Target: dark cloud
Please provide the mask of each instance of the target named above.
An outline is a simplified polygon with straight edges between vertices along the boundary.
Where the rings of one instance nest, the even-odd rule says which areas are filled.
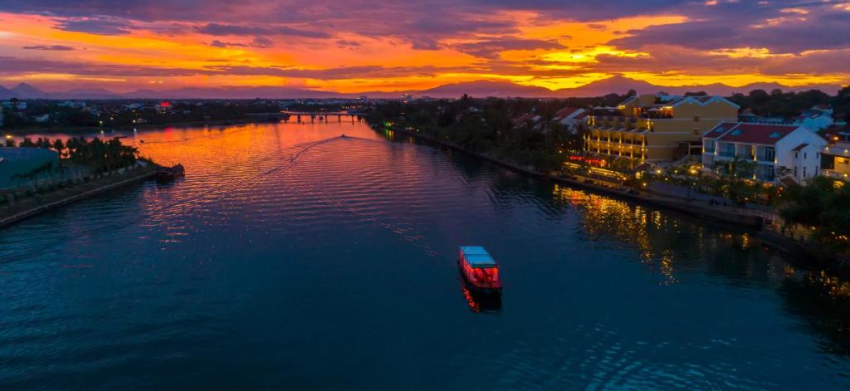
[[[561,49],[566,47],[556,41],[528,39],[521,39],[509,37],[502,37],[502,38],[455,45],[451,47],[457,50],[474,56],[486,58],[497,58],[500,52],[508,50],[524,50],[547,49]]]
[[[212,75],[273,76],[281,77],[322,79],[327,80],[357,78],[385,78],[409,76],[433,76],[442,72],[458,72],[461,68],[445,68],[429,66],[419,67],[393,67],[371,66],[344,67],[321,69],[304,69],[281,67],[262,67],[219,65],[211,65],[202,69],[169,68],[165,67],[105,64],[88,64],[65,61],[56,61],[41,59],[31,59],[0,56],[0,75],[14,75],[31,72],[69,74],[85,76],[148,77],[153,76],[160,77]],[[218,43],[225,46],[238,46],[245,45],[225,42]]]
[[[456,68],[442,68],[429,66],[421,67],[398,67],[364,66],[330,68],[326,69],[303,69],[280,67],[221,66],[215,66],[208,68],[210,72],[232,75],[255,75],[330,80],[360,78],[386,78],[412,76],[433,76],[441,72],[460,71]]]
[[[271,35],[294,36],[308,38],[329,38],[330,34],[323,32],[301,30],[285,26],[277,26],[269,27],[211,23],[197,28],[198,32],[209,35],[218,36],[258,35]]]
[[[32,50],[55,51],[71,51],[75,50],[72,46],[58,45],[52,45],[48,46],[44,45],[36,45],[34,46],[24,46],[23,49],[28,50]]]
[[[249,44],[251,47],[260,48],[270,48],[274,46],[274,42],[267,38],[261,37],[257,37]]]
[[[611,44],[624,49],[639,49],[647,45],[671,45],[704,50],[714,50],[728,48],[766,48],[775,53],[800,53],[806,51],[824,49],[838,49],[850,47],[850,12],[835,9],[832,3],[806,3],[788,2],[793,8],[803,10],[804,14],[783,11],[782,7],[770,9],[758,14],[743,14],[683,23],[655,26],[640,30],[633,30],[626,32],[629,36],[612,41]]]
[[[120,35],[129,33],[132,29],[132,24],[125,20],[110,18],[95,17],[93,18],[76,18],[60,20],[57,26],[61,30],[102,35]]]
[[[359,47],[363,45],[360,42],[352,40],[346,40],[342,39],[337,41],[336,42],[337,45],[343,47]]]
[[[45,73],[68,74],[85,76],[112,77],[153,76],[159,77],[178,76],[193,76],[203,73],[203,71],[189,69],[109,64],[98,64],[23,58],[0,56],[0,75],[17,75],[27,73]]]
[[[215,47],[221,48],[234,47],[247,47],[248,45],[240,43],[234,42],[227,42],[218,40],[214,40],[208,45]]]

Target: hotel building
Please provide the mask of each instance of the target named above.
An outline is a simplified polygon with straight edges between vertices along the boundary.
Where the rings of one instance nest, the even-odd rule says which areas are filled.
[[[650,163],[676,160],[690,153],[692,144],[699,150],[701,142],[701,136],[721,122],[737,120],[739,106],[722,97],[716,96],[692,96],[684,97],[661,94],[651,94],[630,97],[615,108],[594,108],[592,115],[588,116],[589,131],[585,139],[585,152],[631,159],[633,167],[646,162]]]
[[[829,145],[825,146],[822,153],[822,174],[829,177],[839,179],[846,181],[850,181],[850,131],[844,131],[838,133]]]

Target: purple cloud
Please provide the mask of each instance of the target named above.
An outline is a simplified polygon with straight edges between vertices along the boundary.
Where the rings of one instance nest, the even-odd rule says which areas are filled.
[[[43,45],[36,45],[34,46],[24,46],[23,49],[28,50],[32,50],[55,51],[71,51],[75,50],[72,46],[58,45],[49,45],[51,46]]]
[[[237,25],[227,24],[209,23],[204,26],[199,27],[196,29],[199,33],[216,36],[262,35],[273,35],[294,36],[308,38],[329,38],[330,34],[322,32],[301,30],[285,26],[262,27],[258,26]]]
[[[500,52],[508,50],[525,50],[548,49],[561,49],[566,47],[556,41],[552,40],[521,39],[509,37],[500,37],[502,38],[455,45],[452,47],[459,51],[475,56],[485,58],[497,58]]]
[[[633,30],[626,32],[629,36],[612,41],[611,44],[623,49],[639,49],[648,45],[672,45],[703,50],[750,47],[759,48],[767,48],[774,53],[800,53],[806,51],[824,49],[838,49],[850,47],[850,12],[835,9],[832,3],[808,3],[788,2],[807,13],[800,15],[781,11],[784,7],[768,9],[756,14],[739,14],[729,15],[722,12],[709,18],[698,21],[650,27],[642,30]]]
[[[129,33],[132,29],[132,24],[125,20],[110,18],[95,17],[91,18],[73,18],[60,20],[57,26],[61,30],[102,35],[120,35]]]

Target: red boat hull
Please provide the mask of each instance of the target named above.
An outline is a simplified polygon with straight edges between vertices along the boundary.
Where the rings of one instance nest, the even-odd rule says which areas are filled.
[[[483,268],[474,268],[462,259],[459,262],[459,267],[468,288],[477,292],[487,294],[500,294],[502,286],[498,274],[498,267],[482,269]]]

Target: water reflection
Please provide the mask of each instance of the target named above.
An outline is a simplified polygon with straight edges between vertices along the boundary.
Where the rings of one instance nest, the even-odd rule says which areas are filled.
[[[0,234],[0,390],[55,389],[57,384],[74,389],[449,389],[748,389],[847,389],[849,382],[847,281],[791,268],[785,256],[765,249],[748,232],[710,225],[685,216],[527,178],[455,152],[411,145],[412,139],[371,130],[363,124],[293,123],[139,131],[127,140],[161,163],[181,162],[187,167],[187,178],[171,185],[141,184],[31,220]],[[506,286],[501,303],[482,300],[464,287],[454,256],[460,243],[479,243],[497,255]]]
[[[494,314],[501,312],[502,308],[502,299],[501,295],[483,294],[475,290],[465,281],[461,277],[461,292],[470,310],[475,313]]]
[[[850,299],[850,282],[831,275],[826,272],[792,272],[783,281],[779,290],[784,299],[787,310],[805,321],[806,328],[826,338],[819,345],[822,350],[826,352],[850,357]]]

